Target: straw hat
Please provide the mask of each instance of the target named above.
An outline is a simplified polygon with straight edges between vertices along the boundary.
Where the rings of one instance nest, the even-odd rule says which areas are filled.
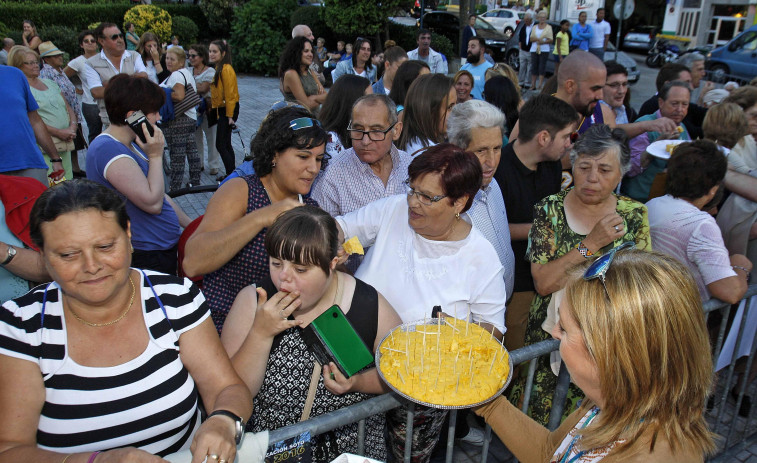
[[[64,52],[60,50],[50,41],[47,41],[40,44],[38,48],[39,53],[41,58],[56,56],[64,54]]]

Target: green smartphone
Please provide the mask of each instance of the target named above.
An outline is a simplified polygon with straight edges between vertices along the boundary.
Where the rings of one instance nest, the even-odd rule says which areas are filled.
[[[374,358],[371,352],[338,305],[334,305],[314,320],[311,325],[320,343],[327,350],[320,355],[326,354],[329,361],[333,361],[345,376],[350,377],[374,362]],[[318,359],[323,362],[328,359]]]

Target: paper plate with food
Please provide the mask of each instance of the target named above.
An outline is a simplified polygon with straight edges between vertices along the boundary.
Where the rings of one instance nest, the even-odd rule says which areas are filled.
[[[512,378],[512,361],[507,350],[491,333],[477,324],[451,317],[406,323],[397,327],[383,339],[376,352],[376,364],[380,377],[398,394],[416,403],[435,408],[450,409],[469,408],[484,404],[502,393]]]
[[[649,154],[655,157],[662,159],[669,159],[672,153],[680,144],[690,142],[687,140],[672,140],[668,139],[666,140],[659,140],[650,144],[646,150]]]

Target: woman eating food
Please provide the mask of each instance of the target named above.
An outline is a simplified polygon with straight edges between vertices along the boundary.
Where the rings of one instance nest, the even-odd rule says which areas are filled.
[[[265,278],[259,287],[248,286],[239,293],[226,320],[222,340],[235,368],[248,386],[254,397],[254,411],[251,421],[252,431],[270,430],[297,423],[306,414],[314,417],[361,401],[387,390],[373,367],[347,378],[333,362],[323,365],[320,375],[321,365],[309,345],[305,332],[312,329],[311,323],[335,304],[352,325],[369,351],[374,352],[382,339],[390,330],[401,323],[400,318],[385,298],[371,286],[336,269],[339,244],[336,223],[326,212],[314,206],[305,206],[284,212],[266,232],[265,248],[269,258],[270,278]],[[343,452],[357,452],[357,422],[312,438],[313,461],[331,461]],[[366,450],[369,457],[385,460],[384,431],[384,414],[371,416],[366,422]],[[316,387],[312,404],[308,405],[309,389]]]

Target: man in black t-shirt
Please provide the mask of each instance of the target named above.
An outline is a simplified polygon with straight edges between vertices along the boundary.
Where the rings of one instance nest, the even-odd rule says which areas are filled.
[[[510,351],[523,346],[528,313],[535,291],[529,263],[526,259],[528,238],[534,215],[534,205],[543,198],[560,191],[561,175],[561,158],[568,153],[572,145],[571,135],[577,128],[579,116],[573,106],[557,98],[547,95],[539,95],[530,99],[520,111],[519,119],[520,131],[518,139],[502,148],[501,160],[494,177],[501,188],[506,208],[515,260],[515,280],[513,296],[507,307],[505,345]]]

